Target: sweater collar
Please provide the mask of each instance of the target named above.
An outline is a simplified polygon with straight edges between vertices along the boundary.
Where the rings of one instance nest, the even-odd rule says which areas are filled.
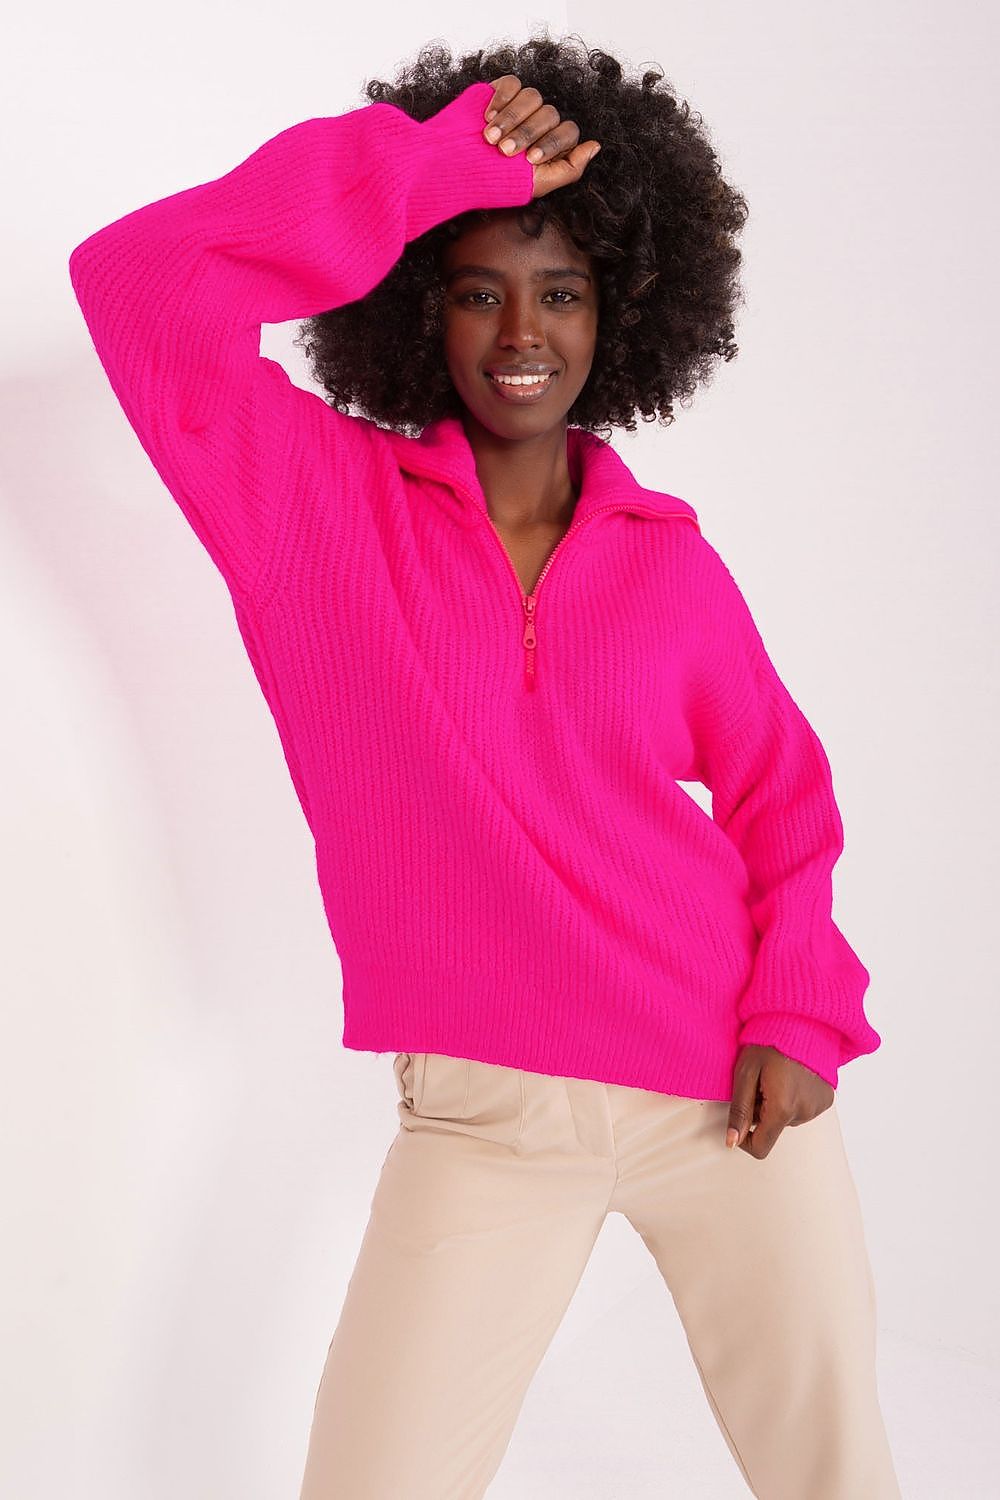
[[[695,509],[679,497],[640,486],[617,451],[594,433],[571,425],[567,426],[567,457],[571,475],[579,491],[573,515],[573,525],[606,506],[622,507],[636,515],[652,518],[678,517],[689,520],[700,530]],[[474,525],[489,517],[487,502],[477,473],[472,449],[460,418],[448,416],[426,425],[417,438],[386,430],[400,469],[444,484],[455,505],[456,518],[464,525]]]

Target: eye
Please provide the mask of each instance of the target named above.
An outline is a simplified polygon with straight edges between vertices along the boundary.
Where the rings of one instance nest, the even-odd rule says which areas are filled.
[[[494,294],[482,289],[463,294],[457,299],[460,304],[467,303],[477,306],[483,306],[487,304],[480,302],[475,302],[474,299],[481,297],[490,297]],[[579,300],[578,295],[566,289],[554,289],[545,296],[567,298],[570,303]],[[560,302],[555,305],[566,306],[568,302]]]

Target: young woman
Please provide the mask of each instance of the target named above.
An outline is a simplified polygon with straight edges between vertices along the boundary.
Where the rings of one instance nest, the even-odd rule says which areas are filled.
[[[344,975],[345,1046],[393,1054],[399,1118],[316,1397],[301,1500],[471,1500],[484,1494],[504,1455],[524,1396],[609,1212],[625,1213],[653,1255],[677,1306],[712,1412],[751,1491],[764,1500],[888,1500],[899,1495],[876,1390],[874,1289],[857,1198],[834,1105],[839,1066],[880,1045],[861,1004],[870,976],[833,922],[831,873],[844,839],[825,752],[772,665],[740,590],[685,500],[641,485],[599,431],[673,419],[673,404],[730,357],[745,200],[725,180],[698,120],[653,70],[632,81],[608,53],[545,37],[460,59],[432,45],[393,84],[369,83],[365,107],[292,125],[222,177],[145,206],[91,235],[70,256],[71,279],[106,374],[142,445],[222,574],[316,845],[318,878]],[[260,324],[295,319],[324,400],[259,355]],[[677,783],[698,779],[713,793],[710,817]]]

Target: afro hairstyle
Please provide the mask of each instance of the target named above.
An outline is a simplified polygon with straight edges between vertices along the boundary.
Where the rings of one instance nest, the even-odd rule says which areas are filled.
[[[718,358],[728,362],[739,352],[733,337],[733,308],[744,300],[737,276],[742,255],[734,242],[749,215],[745,198],[726,182],[700,116],[676,96],[657,65],[631,79],[608,51],[588,48],[576,33],[554,40],[545,29],[519,45],[502,43],[454,58],[442,42],[428,42],[391,82],[373,79],[363,85],[368,101],[393,104],[420,122],[435,114],[470,84],[512,74],[579,126],[579,140],[597,139],[603,147],[578,180],[518,208],[521,231],[540,235],[549,217],[591,260],[600,288],[596,346],[588,378],[566,416],[567,422],[609,438],[612,427],[634,432],[637,417],[670,425],[675,401],[688,406],[698,384],[710,382]],[[474,223],[488,221],[494,210],[475,209],[444,221],[408,243],[392,270],[362,298],[303,321],[293,342],[304,350],[311,373],[338,411],[355,410],[378,425],[412,436],[437,418],[461,415],[464,406],[450,378],[442,351],[442,249]]]

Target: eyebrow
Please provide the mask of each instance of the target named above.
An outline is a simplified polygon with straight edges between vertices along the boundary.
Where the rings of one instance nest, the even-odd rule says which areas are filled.
[[[503,279],[502,273],[494,268],[478,265],[465,264],[452,270],[446,277],[445,284],[450,284],[453,280],[465,275],[483,276],[499,280]],[[550,277],[571,277],[587,283],[591,281],[590,275],[574,267],[565,266],[547,268],[534,272],[532,279],[538,282]]]

